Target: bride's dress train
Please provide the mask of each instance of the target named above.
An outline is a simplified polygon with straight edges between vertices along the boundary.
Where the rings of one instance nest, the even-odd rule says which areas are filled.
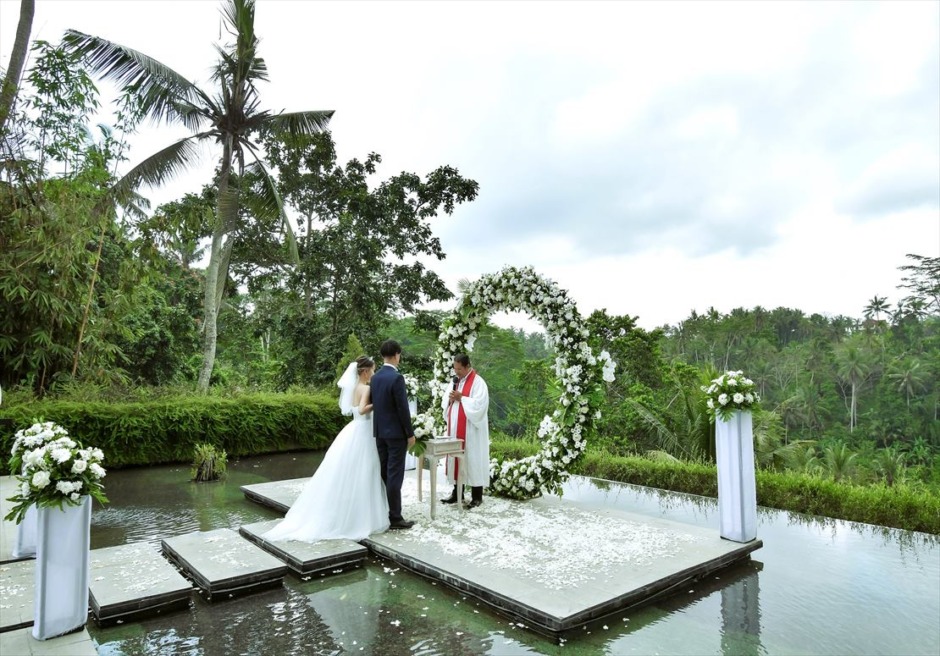
[[[374,533],[385,531],[389,526],[387,496],[381,479],[379,460],[372,429],[371,413],[362,416],[353,410],[354,418],[339,433],[319,466],[281,522],[261,537],[268,540],[296,540],[310,542],[325,539],[340,539],[361,540]]]

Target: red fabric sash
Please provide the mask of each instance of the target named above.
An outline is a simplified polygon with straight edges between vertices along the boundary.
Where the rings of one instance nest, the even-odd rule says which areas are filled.
[[[465,411],[461,403],[458,403],[458,413],[456,431],[455,435],[451,430],[451,415],[450,408],[448,408],[448,434],[454,436],[465,443],[466,439],[467,419]],[[471,370],[466,379],[461,393],[465,396],[469,396],[470,391],[476,375],[475,370]],[[459,462],[453,458],[447,458],[453,462],[454,478],[456,482],[459,473]]]

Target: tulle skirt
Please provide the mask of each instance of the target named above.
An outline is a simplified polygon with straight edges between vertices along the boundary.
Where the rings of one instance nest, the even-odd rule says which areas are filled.
[[[385,531],[389,526],[387,497],[380,473],[380,465],[370,420],[357,418],[346,425],[336,437],[320,465],[280,524],[262,536],[269,540],[294,540],[310,542],[325,539],[340,539],[361,540],[374,533]]]

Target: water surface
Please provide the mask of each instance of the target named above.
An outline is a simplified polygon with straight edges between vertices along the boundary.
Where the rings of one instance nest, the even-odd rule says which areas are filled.
[[[508,654],[898,654],[940,655],[940,537],[760,508],[758,535],[764,544],[747,563],[737,565],[657,603],[611,616],[554,641],[491,612],[474,600],[377,559],[369,559],[365,567],[303,581],[289,575],[281,588],[210,604],[197,595],[188,610],[104,629],[88,625],[101,654],[226,654]],[[226,482],[190,484],[188,467],[170,466],[108,472],[109,506],[94,508],[91,534],[92,548],[145,541],[158,550],[160,539],[190,532],[238,526],[280,516],[273,511],[246,500],[239,488],[243,485],[311,475],[322,458],[322,451],[246,458],[231,464]],[[564,498],[593,508],[608,507],[718,529],[716,500],[585,478],[573,478],[565,487]]]

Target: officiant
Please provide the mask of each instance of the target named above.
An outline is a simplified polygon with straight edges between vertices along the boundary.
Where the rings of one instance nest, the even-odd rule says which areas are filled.
[[[483,488],[489,485],[489,445],[488,410],[489,400],[488,389],[484,380],[471,366],[470,358],[465,354],[458,354],[454,359],[453,365],[454,375],[452,385],[443,398],[443,409],[448,435],[464,442],[465,456],[462,464],[452,457],[447,457],[446,468],[447,477],[454,485],[451,496],[441,502],[447,504],[456,503],[458,498],[457,478],[460,473],[457,467],[466,465],[466,470],[463,474],[464,482],[471,486],[471,501],[465,505],[468,510],[482,505]]]

